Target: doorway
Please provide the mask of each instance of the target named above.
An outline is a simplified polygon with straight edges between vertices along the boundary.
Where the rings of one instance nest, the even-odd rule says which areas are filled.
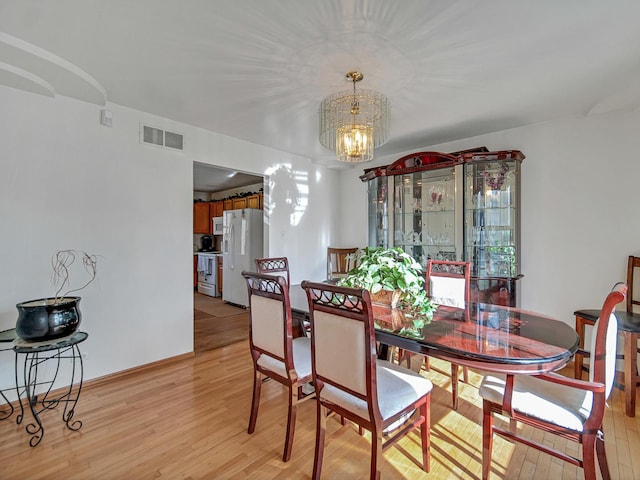
[[[223,301],[222,297],[205,295],[198,291],[196,281],[194,291],[194,350],[195,354],[248,339],[248,313],[246,309],[229,304]],[[193,162],[193,201],[206,202],[222,200],[240,199],[248,193],[264,192],[265,177],[198,162]],[[211,233],[193,233],[194,254],[201,248],[203,235],[211,235],[213,239],[213,251],[221,251],[222,235],[214,234],[213,229],[213,223],[211,219]],[[226,201],[227,209],[233,209],[233,203]],[[196,270],[198,262],[196,257],[194,263]]]

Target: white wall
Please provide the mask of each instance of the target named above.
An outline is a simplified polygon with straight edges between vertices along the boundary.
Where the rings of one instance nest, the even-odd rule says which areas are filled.
[[[522,254],[521,307],[546,313],[574,326],[573,311],[580,308],[599,308],[614,282],[626,280],[627,255],[640,255],[640,224],[637,211],[640,204],[640,137],[637,132],[640,125],[640,111],[615,113],[590,117],[569,118],[414,150],[448,152],[485,145],[491,150],[519,149],[526,155],[522,168]],[[360,171],[344,172],[341,184],[344,192],[355,192],[343,201],[350,206],[348,221],[342,224],[345,243],[366,244],[366,196],[361,190]],[[389,164],[410,151],[391,157],[379,158],[369,166]]]
[[[50,264],[53,253],[60,249],[79,249],[98,255],[99,280],[81,293],[82,329],[90,334],[82,349],[89,355],[85,363],[85,379],[89,379],[193,351],[192,241],[193,160],[270,176],[271,196],[266,207],[269,236],[265,243],[273,246],[272,255],[288,254],[292,265],[292,281],[324,278],[326,238],[333,212],[337,174],[312,164],[308,159],[258,146],[112,104],[107,107],[113,111],[113,129],[99,125],[100,107],[60,96],[53,99],[0,86],[0,216],[2,227],[0,238],[0,330],[15,326],[17,302],[53,295]],[[139,122],[185,133],[185,152],[139,144]],[[0,352],[0,389],[13,383],[13,352]],[[76,286],[82,280],[80,271],[75,279]]]

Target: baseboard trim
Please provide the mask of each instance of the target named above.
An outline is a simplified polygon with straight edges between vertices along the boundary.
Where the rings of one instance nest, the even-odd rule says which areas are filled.
[[[128,376],[140,374],[189,359],[195,357],[195,351],[164,359],[117,372],[93,379],[83,381],[82,386],[83,390],[112,382]],[[58,395],[68,390],[68,385],[51,391],[50,395],[54,398]],[[13,406],[14,410],[21,407],[17,398],[16,400],[1,405]],[[12,388],[7,388],[2,391],[16,391]],[[27,403],[26,408],[29,408]]]
[[[163,359],[153,362],[117,372],[83,382],[83,388],[92,387],[117,380],[126,377],[143,373],[166,366],[171,364],[178,363],[187,359],[193,358],[195,355],[195,351]]]

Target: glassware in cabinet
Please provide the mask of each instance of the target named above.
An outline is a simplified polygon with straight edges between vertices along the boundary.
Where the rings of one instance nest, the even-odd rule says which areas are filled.
[[[455,207],[456,201],[456,176],[453,168],[420,171],[394,176],[394,233],[393,244],[402,248],[425,267],[428,259],[437,259],[456,260],[459,254],[457,244]]]
[[[497,159],[479,157],[471,159],[464,164],[464,231],[465,259],[472,261],[472,275],[480,277],[501,277],[512,278],[520,276],[520,181],[520,166],[523,156],[519,154]]]

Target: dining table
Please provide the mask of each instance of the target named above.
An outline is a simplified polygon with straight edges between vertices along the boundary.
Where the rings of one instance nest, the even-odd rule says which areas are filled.
[[[543,314],[518,308],[482,303],[470,302],[462,308],[438,305],[431,317],[416,314],[386,305],[373,303],[372,307],[377,341],[383,346],[394,346],[411,352],[432,356],[481,370],[505,374],[525,374],[534,375],[556,370],[565,366],[572,358],[579,346],[579,338],[575,330],[566,323]],[[292,315],[300,325],[309,324],[309,307],[306,293],[298,283],[290,286],[290,299]],[[387,356],[389,348],[381,348],[381,356]]]

